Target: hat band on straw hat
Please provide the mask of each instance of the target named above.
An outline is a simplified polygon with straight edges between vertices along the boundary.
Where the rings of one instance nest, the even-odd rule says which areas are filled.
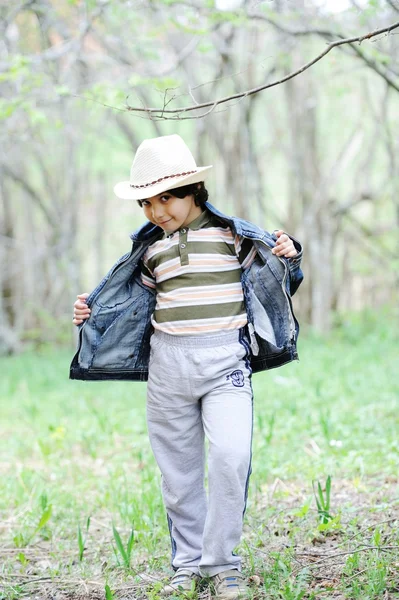
[[[196,173],[197,172],[195,169],[194,171],[190,171],[171,175],[168,175],[151,182],[144,184],[138,185],[130,184],[130,187],[135,189],[144,188],[148,187],[161,182],[166,179],[184,176]]]

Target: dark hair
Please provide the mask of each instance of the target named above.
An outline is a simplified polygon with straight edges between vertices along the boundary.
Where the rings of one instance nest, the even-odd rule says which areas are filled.
[[[208,199],[208,192],[205,187],[203,180],[202,182],[190,184],[181,187],[165,190],[165,194],[169,194],[179,198],[183,198],[189,195],[194,195],[194,201],[196,206],[202,207]],[[142,206],[142,200],[137,200],[139,206]]]

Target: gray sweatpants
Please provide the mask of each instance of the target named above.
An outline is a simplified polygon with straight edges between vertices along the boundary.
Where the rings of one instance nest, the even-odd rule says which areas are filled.
[[[184,567],[203,575],[212,576],[224,570],[241,567],[241,559],[233,551],[241,536],[251,464],[251,450],[253,419],[253,401],[250,367],[248,361],[248,342],[241,329],[231,332],[199,337],[177,337],[157,331],[152,335],[148,385],[147,414],[150,443],[162,474],[162,493],[167,512],[172,545],[172,565],[175,569]],[[205,434],[209,442],[208,471],[208,499],[204,484],[205,460],[204,439]]]

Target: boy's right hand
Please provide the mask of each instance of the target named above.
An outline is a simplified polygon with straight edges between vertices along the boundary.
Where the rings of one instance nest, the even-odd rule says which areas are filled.
[[[80,325],[90,316],[91,312],[90,308],[86,305],[86,300],[89,295],[88,293],[85,293],[77,295],[78,300],[74,304],[74,314],[73,323],[76,325]]]

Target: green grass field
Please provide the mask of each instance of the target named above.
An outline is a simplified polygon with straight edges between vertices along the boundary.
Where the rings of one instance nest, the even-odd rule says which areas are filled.
[[[399,433],[398,353],[393,316],[364,314],[345,323],[327,338],[302,335],[299,344],[300,362],[254,376],[255,416],[253,467],[244,537],[240,547],[246,574],[252,579],[252,597],[288,600],[329,598],[363,600],[399,598]],[[147,440],[145,418],[145,383],[89,383],[68,381],[68,369],[73,350],[43,349],[1,359],[0,456],[0,598],[98,599],[157,598],[161,580],[169,574],[169,536],[159,489],[159,475]],[[191,597],[210,598],[206,585]]]

